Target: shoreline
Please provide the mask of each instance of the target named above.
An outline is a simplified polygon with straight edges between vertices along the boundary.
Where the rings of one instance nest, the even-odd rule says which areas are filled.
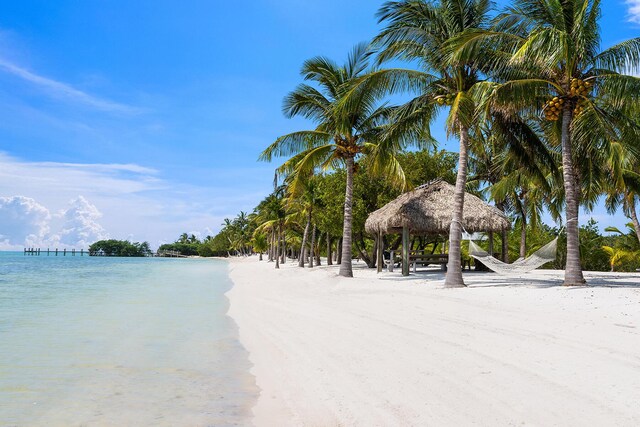
[[[468,289],[443,289],[444,274],[435,271],[402,278],[399,273],[376,274],[375,269],[367,269],[362,262],[354,264],[354,279],[338,278],[336,265],[301,270],[290,259],[276,271],[272,264],[252,257],[227,259],[233,287],[226,294],[231,304],[228,313],[238,325],[241,344],[246,348],[260,394],[253,411],[255,426],[286,425],[307,426],[328,425],[502,425],[523,424],[546,425],[640,425],[637,397],[640,380],[640,274],[586,273],[592,286],[576,288],[560,287],[562,272],[544,269],[522,279],[509,279],[489,273],[465,273]]]

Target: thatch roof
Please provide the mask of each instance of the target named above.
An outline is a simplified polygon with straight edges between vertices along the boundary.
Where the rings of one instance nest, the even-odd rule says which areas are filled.
[[[407,226],[411,234],[445,234],[449,232],[451,221],[455,187],[441,180],[436,180],[419,187],[412,191],[403,194],[380,209],[370,214],[365,224],[365,228],[368,233],[376,234],[380,231],[384,234],[398,233],[402,231],[403,226]],[[463,220],[463,227],[467,232],[490,231],[498,232],[512,227],[505,215],[498,209],[486,203],[476,196],[465,192]]]

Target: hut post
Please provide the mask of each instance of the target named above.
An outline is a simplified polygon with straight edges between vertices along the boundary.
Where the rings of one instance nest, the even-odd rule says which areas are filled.
[[[381,230],[378,230],[377,245],[377,271],[378,273],[382,272],[382,268],[384,261],[383,256],[384,244],[383,239],[383,235]]]
[[[402,233],[402,276],[408,276],[409,274],[409,230],[407,226],[403,226]]]

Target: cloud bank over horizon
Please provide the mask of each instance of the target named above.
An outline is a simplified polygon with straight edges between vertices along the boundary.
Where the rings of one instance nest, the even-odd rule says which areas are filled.
[[[0,197],[0,223],[3,227],[0,231],[0,250],[20,250],[24,247],[86,249],[93,242],[110,237],[98,221],[102,215],[100,211],[84,197],[80,196],[69,201],[67,209],[51,215],[50,210],[32,198],[21,196]]]
[[[163,178],[158,170],[135,164],[91,164],[24,161],[0,152],[0,250],[20,250],[24,247],[51,247],[85,249],[93,242],[105,238],[126,239],[134,241],[148,241],[153,249],[163,243],[172,242],[183,232],[202,237],[216,233],[225,217],[233,216],[244,205],[252,205],[257,193],[238,194],[233,189],[206,185],[198,186],[169,181]]]

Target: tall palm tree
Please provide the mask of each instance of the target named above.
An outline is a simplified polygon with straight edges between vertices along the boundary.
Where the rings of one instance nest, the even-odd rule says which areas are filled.
[[[271,161],[274,157],[293,156],[279,168],[280,172],[294,174],[291,184],[294,192],[300,178],[312,170],[335,168],[342,166],[346,168],[346,188],[344,210],[342,250],[342,260],[339,272],[341,276],[352,277],[352,229],[353,181],[357,168],[357,161],[370,161],[377,172],[387,175],[390,181],[404,185],[404,174],[394,154],[408,145],[407,141],[381,137],[394,108],[380,102],[385,92],[363,85],[355,87],[360,78],[371,71],[369,60],[371,53],[365,44],[359,44],[352,51],[346,64],[341,66],[326,57],[317,57],[304,62],[301,73],[305,80],[314,82],[315,86],[301,84],[285,98],[283,109],[286,117],[301,116],[316,122],[315,129],[298,131],[280,137],[260,154],[260,160]]]
[[[435,118],[440,109],[448,108],[447,133],[459,137],[459,162],[450,230],[449,262],[445,285],[449,287],[464,287],[460,260],[461,252],[462,225],[470,135],[473,131],[476,108],[476,102],[473,96],[474,87],[481,81],[482,76],[475,60],[452,62],[443,49],[449,39],[470,29],[487,28],[491,2],[487,0],[402,0],[386,2],[378,13],[379,21],[388,23],[373,43],[380,48],[379,59],[383,61],[395,58],[419,63],[427,74],[424,79],[429,82],[420,95],[413,99],[399,110],[398,121],[406,124],[399,129],[409,129],[414,126],[427,127]],[[388,79],[393,83],[398,79]]]
[[[586,184],[596,183],[580,173],[580,163],[589,163],[590,158],[582,157],[578,163],[578,152],[610,152],[610,144],[615,141],[637,141],[638,128],[628,118],[629,105],[637,105],[640,100],[640,79],[624,74],[640,72],[640,38],[629,39],[601,52],[598,21],[601,15],[600,0],[514,0],[513,4],[497,17],[495,26],[491,31],[481,30],[468,31],[449,44],[456,59],[475,58],[489,66],[494,77],[504,82],[498,87],[485,87],[495,95],[495,102],[503,108],[509,107],[525,111],[543,113],[547,121],[554,122],[561,148],[567,236],[567,259],[564,284],[568,286],[585,284],[580,261],[579,238],[579,205],[586,201],[581,196]],[[477,52],[488,45],[493,47],[494,55],[480,57]]]
[[[286,205],[284,199],[285,186],[277,186],[272,193],[259,203],[256,209],[256,221],[261,224],[256,228],[255,233],[269,232],[271,235],[271,241],[272,251],[276,269],[280,269],[280,260],[284,250],[281,250],[281,243],[284,239],[284,229],[287,216]]]

